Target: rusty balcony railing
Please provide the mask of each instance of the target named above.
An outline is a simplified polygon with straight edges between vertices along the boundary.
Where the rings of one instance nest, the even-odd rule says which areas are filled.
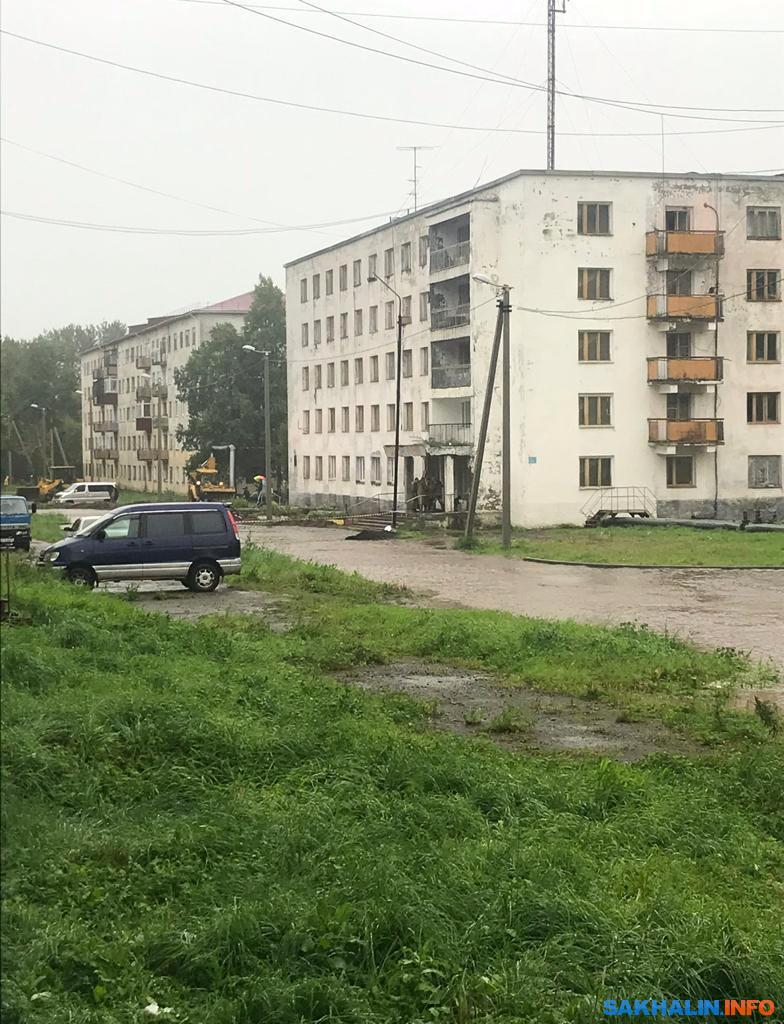
[[[148,416],[144,417],[136,417],[136,430],[149,434],[152,430],[152,417]]]
[[[470,241],[464,241],[443,248],[431,250],[430,255],[430,272],[434,273],[450,269],[467,264],[470,258]]]
[[[470,320],[470,303],[462,303],[452,307],[432,309],[431,314],[431,329],[435,330],[442,329],[446,329],[463,326],[469,324]]]
[[[469,363],[464,365],[433,366],[431,370],[431,385],[433,389],[456,388],[471,386],[471,367]]]
[[[647,295],[647,319],[684,319],[709,320],[722,319],[722,297],[711,294],[687,295],[672,295],[657,293]]]
[[[649,418],[648,422],[649,432],[649,443],[662,444],[703,445],[724,443],[724,436],[723,419],[716,419],[710,418],[679,420],[661,418]]]
[[[473,436],[471,424],[457,423],[444,423],[438,424],[430,423],[427,429],[427,433],[430,443],[440,445],[471,445]]]
[[[649,383],[708,382],[718,382],[723,380],[723,359],[719,357],[697,357],[681,358],[653,357],[647,359],[647,379]]]
[[[674,255],[697,256],[713,256],[720,257],[724,255],[724,233],[720,231],[670,231],[657,229],[646,233],[646,255],[653,257],[664,257]]]

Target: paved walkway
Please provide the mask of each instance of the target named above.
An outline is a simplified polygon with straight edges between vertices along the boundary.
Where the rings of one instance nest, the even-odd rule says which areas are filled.
[[[784,667],[784,572],[772,570],[679,570],[595,569],[577,566],[549,566],[496,556],[473,554],[409,540],[346,542],[349,530],[287,526],[251,528],[242,526],[242,538],[302,559],[334,565],[343,570],[358,572],[371,579],[405,585],[423,594],[423,604],[500,610],[523,615],[573,619],[600,624],[633,621],[687,637],[703,647],[730,646],[746,651],[759,658],[772,658]]]

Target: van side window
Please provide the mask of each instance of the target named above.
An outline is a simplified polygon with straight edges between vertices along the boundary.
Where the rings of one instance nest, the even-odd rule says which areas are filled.
[[[105,493],[110,491],[111,489],[109,485],[97,484],[91,484],[86,486],[89,493]]]
[[[185,517],[183,512],[168,512],[164,513],[152,513],[145,515],[145,533],[147,538],[163,538],[180,537],[185,534]]]
[[[193,534],[210,534],[225,533],[226,529],[224,517],[218,510],[206,510],[199,512],[194,512],[190,513],[190,517],[191,527],[190,532]]]
[[[122,516],[109,523],[104,529],[105,535],[109,539],[137,538],[139,535],[139,516]]]

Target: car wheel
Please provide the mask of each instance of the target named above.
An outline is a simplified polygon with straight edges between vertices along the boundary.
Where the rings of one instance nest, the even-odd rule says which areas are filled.
[[[195,563],[191,568],[188,575],[187,584],[189,588],[195,592],[206,593],[214,591],[220,583],[221,573],[218,565],[214,562],[209,562],[208,561]]]
[[[88,566],[76,566],[68,570],[67,577],[70,582],[77,586],[85,587],[91,589],[95,587],[97,581],[94,571]]]

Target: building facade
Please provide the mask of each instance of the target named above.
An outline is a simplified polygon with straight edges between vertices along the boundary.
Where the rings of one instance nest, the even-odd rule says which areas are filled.
[[[784,380],[781,358],[784,177],[521,171],[290,263],[286,269],[290,501],[301,504],[360,505],[362,499],[392,500],[397,314],[402,313],[400,493],[410,503],[417,478],[434,482],[447,509],[466,506],[495,326],[497,291],[477,276],[511,287],[512,521],[521,526],[582,522],[600,490],[641,487],[662,515],[783,513],[781,402]],[[479,500],[484,509],[498,508],[501,489],[501,365],[493,393]]]
[[[126,335],[117,341],[87,351],[81,358],[83,463],[86,478],[116,481],[121,488],[153,492],[162,490],[185,493],[187,489],[187,463],[191,453],[182,449],[176,439],[176,429],[187,424],[188,406],[177,398],[173,372],[186,364],[193,350],[208,340],[212,329],[220,323],[231,323],[240,331],[254,295],[249,292],[206,307],[171,316],[149,318],[146,323],[130,326]]]

